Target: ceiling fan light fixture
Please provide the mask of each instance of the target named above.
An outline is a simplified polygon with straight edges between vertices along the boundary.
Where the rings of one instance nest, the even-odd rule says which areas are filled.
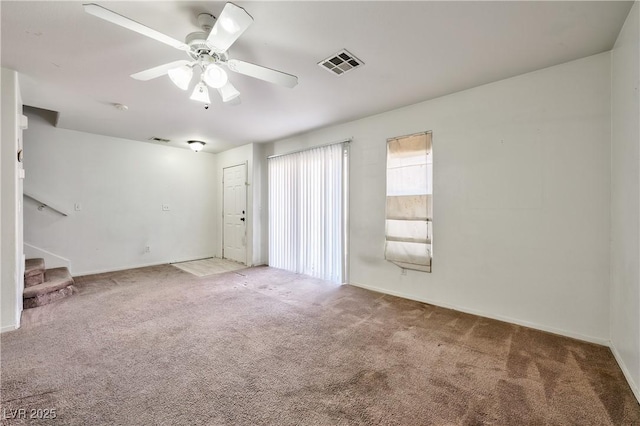
[[[189,140],[188,143],[189,147],[195,152],[197,152],[201,151],[204,147],[205,143],[201,141],[193,140]]]
[[[194,67],[198,65],[199,80],[191,94],[190,99],[207,104],[204,109],[208,109],[210,102],[209,87],[217,89],[224,102],[234,101],[233,104],[240,104],[239,91],[229,83],[226,69],[233,72],[285,87],[292,88],[298,84],[298,78],[290,74],[240,60],[228,58],[228,50],[253,22],[251,15],[243,8],[228,1],[217,20],[209,13],[199,13],[197,20],[202,31],[193,32],[187,35],[184,43],[119,14],[96,4],[87,4],[83,5],[86,12],[101,19],[178,49],[186,51],[191,60],[178,60],[135,73],[130,76],[137,80],[146,81],[167,75],[178,88],[188,91],[193,81]],[[226,65],[224,70],[218,64]]]
[[[167,72],[172,82],[178,87],[183,90],[187,90],[191,81],[193,75],[193,71],[191,67],[187,65],[184,65],[179,67],[171,69]]]
[[[210,99],[207,87],[204,82],[199,82],[196,86],[191,94],[190,99],[208,104],[210,103]]]
[[[218,89],[218,91],[224,103],[232,100],[236,98],[240,95],[240,92],[229,82],[227,82],[224,86]]]
[[[228,76],[226,72],[220,67],[214,64],[209,64],[204,71],[203,78],[207,85],[213,88],[219,89],[227,84],[228,80]]]

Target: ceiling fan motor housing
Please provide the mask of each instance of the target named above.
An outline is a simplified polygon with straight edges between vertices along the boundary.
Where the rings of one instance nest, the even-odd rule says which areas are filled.
[[[202,54],[206,54],[210,53],[211,49],[207,44],[206,41],[208,33],[200,31],[194,32],[187,35],[185,42],[191,49],[187,52],[192,59],[196,59]]]
[[[202,13],[197,16],[198,27],[199,26],[205,32],[208,34],[213,27],[215,23],[216,19],[216,17],[211,14],[207,13]]]
[[[186,52],[192,59],[196,60],[204,54],[207,55],[211,53],[212,49],[206,42],[208,36],[215,23],[216,19],[214,16],[208,13],[202,13],[197,16],[197,23],[203,30],[191,33],[186,36],[185,43],[191,48]]]

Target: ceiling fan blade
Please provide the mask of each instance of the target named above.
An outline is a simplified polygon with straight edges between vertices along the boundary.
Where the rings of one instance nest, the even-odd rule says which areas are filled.
[[[131,75],[132,78],[139,80],[145,81],[153,79],[167,74],[169,70],[185,65],[192,63],[187,60],[179,60],[169,63],[165,64],[152,68],[136,73]]]
[[[85,12],[107,21],[128,29],[181,50],[189,50],[189,46],[184,43],[141,24],[107,9],[95,4],[83,4]]]
[[[211,48],[220,53],[225,52],[252,23],[253,19],[246,11],[246,10],[231,3],[227,3],[210,32],[206,42]]]
[[[298,82],[298,77],[279,71],[239,60],[232,59],[227,61],[228,68],[232,71],[252,77],[276,84],[291,88],[295,87]]]

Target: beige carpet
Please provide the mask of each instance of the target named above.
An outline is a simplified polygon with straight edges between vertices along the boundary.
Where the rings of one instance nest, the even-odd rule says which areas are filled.
[[[608,348],[348,286],[341,286],[265,267],[198,278],[168,265],[77,278],[78,294],[54,304],[25,311],[22,329],[1,335],[1,398],[3,410],[56,408],[57,419],[31,424],[96,425],[605,425],[640,425],[640,409]],[[4,420],[4,424],[28,424],[29,420]]]
[[[180,269],[196,276],[200,277],[234,271],[247,268],[247,266],[238,262],[226,259],[212,258],[205,259],[176,263],[171,264]]]

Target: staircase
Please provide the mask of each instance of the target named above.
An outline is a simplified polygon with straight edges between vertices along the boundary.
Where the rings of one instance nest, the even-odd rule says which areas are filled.
[[[25,271],[24,278],[25,288],[23,294],[23,308],[26,309],[45,305],[73,294],[74,290],[74,281],[66,267],[49,269],[45,269],[44,259],[40,258],[34,259],[27,259],[25,265]]]

